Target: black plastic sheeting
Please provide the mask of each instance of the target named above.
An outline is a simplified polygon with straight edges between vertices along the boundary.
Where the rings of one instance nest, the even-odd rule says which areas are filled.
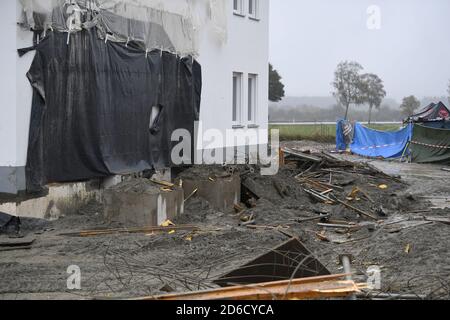
[[[14,216],[1,212],[0,213],[0,235],[3,234],[18,233],[20,230],[20,226],[21,222],[19,217]]]
[[[172,132],[176,129],[186,129],[194,138],[194,124],[199,118],[202,81],[200,65],[191,57],[182,58],[168,52],[154,51],[145,53],[132,43],[125,45],[99,39],[95,28],[72,34],[67,46],[67,33],[52,32],[35,47],[36,55],[29,72],[28,77],[34,89],[26,170],[28,192],[38,192],[48,183],[81,181],[118,174],[124,174],[171,166],[171,150],[178,142],[171,142]],[[151,114],[154,106],[158,106],[161,111],[155,122],[151,123]]]

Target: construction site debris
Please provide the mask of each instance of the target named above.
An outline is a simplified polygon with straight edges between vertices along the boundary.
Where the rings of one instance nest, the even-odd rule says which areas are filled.
[[[388,294],[422,297],[429,299],[448,299],[450,290],[448,249],[450,238],[447,225],[448,209],[433,209],[428,198],[420,197],[432,193],[412,193],[420,184],[408,185],[363,163],[344,161],[328,154],[301,152],[322,159],[319,163],[307,158],[284,154],[288,160],[276,176],[261,176],[258,166],[198,166],[185,169],[180,180],[175,179],[176,189],[184,179],[193,180],[199,177],[208,183],[220,183],[231,174],[242,178],[241,199],[226,209],[218,209],[198,192],[180,202],[185,212],[170,220],[175,224],[160,230],[132,230],[117,222],[105,221],[101,214],[104,204],[100,204],[68,214],[46,226],[38,224],[28,231],[33,234],[54,229],[39,235],[39,245],[33,245],[32,251],[2,252],[0,298],[10,295],[25,297],[50,294],[60,295],[66,292],[66,267],[76,262],[84,272],[83,288],[78,294],[83,297],[158,297],[169,292],[175,294],[190,292],[197,298],[198,291],[217,289],[216,279],[241,268],[243,264],[267,253],[286,239],[298,238],[329,272],[334,274],[342,272],[341,265],[337,263],[338,254],[345,252],[353,255],[354,282],[366,282],[366,268],[377,265],[382,273],[381,293],[370,291],[356,294],[359,299],[390,299]],[[130,192],[140,193],[139,184],[132,179],[118,188],[118,192],[130,187]],[[256,292],[236,294],[238,298],[274,298]],[[303,286],[288,298],[312,297]],[[168,187],[147,180],[155,194]],[[322,286],[309,287],[316,294],[319,289],[322,298],[329,298]],[[287,288],[286,284],[275,292],[275,298],[287,298],[281,292]],[[337,201],[337,199],[376,218],[371,218]],[[241,288],[261,287],[252,281]],[[445,187],[432,197],[447,195]],[[194,226],[193,230],[176,229],[184,226]],[[73,234],[73,227],[86,231]],[[20,278],[24,274],[33,275],[27,280]],[[384,183],[389,189],[379,189]],[[59,236],[66,232],[72,236]],[[291,259],[295,266],[298,259]]]
[[[354,293],[360,292],[360,289],[365,287],[365,284],[358,284],[353,281],[341,280],[345,275],[331,275],[326,276],[270,282],[253,285],[237,286],[232,287],[179,294],[173,294],[158,296],[140,298],[132,300],[230,300],[277,300],[312,299],[346,297]]]
[[[330,273],[297,238],[292,238],[257,258],[249,262],[235,270],[222,276],[213,282],[221,286],[227,286],[239,284],[242,285],[250,285],[272,281],[287,280],[295,278],[303,278],[316,276],[329,275]]]

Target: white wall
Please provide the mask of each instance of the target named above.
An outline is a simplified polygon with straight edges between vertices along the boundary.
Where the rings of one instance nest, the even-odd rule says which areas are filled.
[[[228,33],[228,41],[222,45],[213,31],[213,26],[207,26],[201,30],[200,41],[200,52],[199,61],[202,66],[203,78],[203,85],[201,111],[201,119],[203,126],[203,131],[210,129],[218,129],[225,135],[226,129],[233,129],[232,112],[232,78],[233,72],[243,72],[243,88],[242,123],[245,127],[250,124],[247,121],[247,77],[249,73],[258,75],[258,81],[257,96],[258,106],[256,122],[260,129],[268,129],[268,76],[269,32],[269,0],[259,0],[259,21],[250,20],[248,16],[244,17],[233,14],[232,1],[227,1]],[[244,10],[248,11],[248,0],[244,0]],[[214,144],[214,148],[224,147]],[[267,143],[267,140],[259,143]]]
[[[21,57],[16,54],[16,137],[16,143],[17,147],[16,154],[16,166],[26,166],[29,127],[31,110],[31,105],[33,90],[26,75],[30,67],[35,55],[35,51],[32,51]],[[16,25],[16,49],[28,47],[33,45],[33,34],[30,32]],[[22,8],[18,0],[17,2],[16,13],[17,21],[21,14]]]
[[[20,59],[17,53],[17,49],[30,46],[32,45],[32,33],[21,29],[17,25],[17,18],[21,11],[21,6],[18,0],[16,1],[4,1],[0,2],[0,9],[1,15],[0,24],[2,32],[4,45],[0,53],[0,58],[2,62],[2,73],[0,77],[0,93],[2,97],[0,123],[0,167],[20,167],[25,166],[28,141],[29,122],[31,106],[32,90],[30,85],[26,76],[35,53],[31,52]]]
[[[2,101],[0,107],[1,112],[0,117],[0,167],[16,166],[16,94],[16,67],[15,63],[16,59],[16,3],[13,1],[0,1],[0,11],[2,14],[0,21],[0,29],[3,37],[2,41],[3,45],[0,51],[0,60],[2,64],[0,80],[0,96]]]

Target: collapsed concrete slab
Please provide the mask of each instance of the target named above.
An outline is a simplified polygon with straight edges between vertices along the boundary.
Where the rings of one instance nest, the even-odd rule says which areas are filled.
[[[183,213],[184,209],[184,193],[182,188],[175,186],[168,188],[154,183],[147,179],[136,179],[134,180],[126,181],[107,189],[103,192],[104,214],[106,220],[123,224],[125,226],[158,226],[167,220],[172,220]]]

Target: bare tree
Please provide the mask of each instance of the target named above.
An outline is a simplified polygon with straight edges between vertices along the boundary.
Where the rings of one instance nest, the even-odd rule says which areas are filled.
[[[414,114],[415,110],[417,110],[420,106],[420,102],[414,95],[407,97],[404,98],[402,103],[400,106],[404,115],[409,117],[410,116]]]
[[[364,102],[361,92],[361,83],[360,72],[364,69],[359,63],[355,62],[344,61],[344,62],[339,63],[335,72],[335,78],[332,84],[334,89],[333,95],[337,99],[338,103],[345,107],[345,119],[348,119],[348,114],[349,108],[351,104],[360,104]]]
[[[371,124],[372,112],[373,108],[379,109],[383,100],[386,96],[386,91],[385,91],[383,82],[377,75],[368,73],[361,76],[361,85],[362,95],[365,103],[369,104],[369,116],[368,123]]]

